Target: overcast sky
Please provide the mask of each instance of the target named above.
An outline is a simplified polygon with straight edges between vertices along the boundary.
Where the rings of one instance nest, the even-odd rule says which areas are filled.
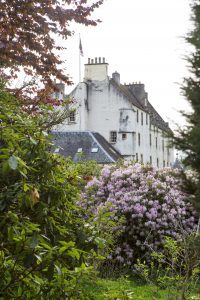
[[[183,77],[187,75],[186,61],[182,58],[189,53],[189,47],[185,42],[183,38],[191,27],[190,18],[190,0],[104,0],[104,4],[100,8],[96,10],[93,16],[101,19],[103,21],[96,27],[86,27],[74,25],[75,35],[66,42],[67,51],[64,54],[67,61],[67,70],[76,85],[79,79],[79,32],[81,37],[84,55],[82,58],[82,78],[83,76],[83,68],[88,58],[105,57],[106,61],[109,65],[109,76],[116,70],[121,74],[121,83],[140,82],[145,84],[146,93],[148,92],[149,100],[165,120],[170,122],[171,127],[173,128],[173,121],[182,124],[182,119],[177,111],[182,109],[188,110],[187,103],[180,94],[180,87]],[[68,93],[72,87],[66,89]]]

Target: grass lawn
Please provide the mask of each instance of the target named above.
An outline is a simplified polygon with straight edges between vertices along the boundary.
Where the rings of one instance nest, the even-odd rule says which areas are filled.
[[[168,299],[172,300],[176,300],[179,298],[168,298],[167,295],[168,295],[167,290],[158,290],[156,286],[144,284],[138,281],[133,281],[128,279],[122,278],[116,280],[95,278],[94,280],[88,280],[83,283],[86,290],[87,295],[89,299],[100,300],[132,300],[130,299],[137,300],[164,300]],[[187,299],[189,300],[200,300],[200,294],[195,293]]]

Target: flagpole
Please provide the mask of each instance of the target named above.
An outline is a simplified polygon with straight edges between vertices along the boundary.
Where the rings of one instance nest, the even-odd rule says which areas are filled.
[[[81,39],[80,38],[80,32],[79,34],[79,84],[81,81],[81,57],[80,44]]]

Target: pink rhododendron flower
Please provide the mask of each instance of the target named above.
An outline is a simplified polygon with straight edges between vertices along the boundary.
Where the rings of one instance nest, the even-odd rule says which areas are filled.
[[[189,196],[183,193],[181,189],[181,181],[177,178],[178,171],[173,171],[169,168],[161,170],[152,168],[151,166],[144,166],[138,163],[134,164],[127,162],[117,169],[114,167],[110,168],[106,167],[102,170],[100,177],[89,181],[82,196],[80,203],[84,207],[94,215],[98,215],[100,209],[108,207],[110,211],[114,212],[114,218],[117,222],[122,215],[125,219],[125,226],[121,227],[122,232],[116,241],[116,248],[111,256],[126,265],[134,265],[137,259],[142,257],[151,260],[150,254],[152,249],[161,251],[163,247],[165,236],[169,236],[179,240],[183,234],[189,234],[196,229],[196,213],[189,201]]]

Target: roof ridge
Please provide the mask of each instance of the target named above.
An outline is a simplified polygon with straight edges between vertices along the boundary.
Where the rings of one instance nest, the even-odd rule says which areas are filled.
[[[110,80],[111,84],[112,84],[129,99],[132,103],[132,104],[141,109],[145,111],[145,110],[142,105],[135,96],[136,95],[134,95],[128,90],[126,86],[121,84],[119,85],[111,78]],[[137,103],[134,103],[135,102]]]

